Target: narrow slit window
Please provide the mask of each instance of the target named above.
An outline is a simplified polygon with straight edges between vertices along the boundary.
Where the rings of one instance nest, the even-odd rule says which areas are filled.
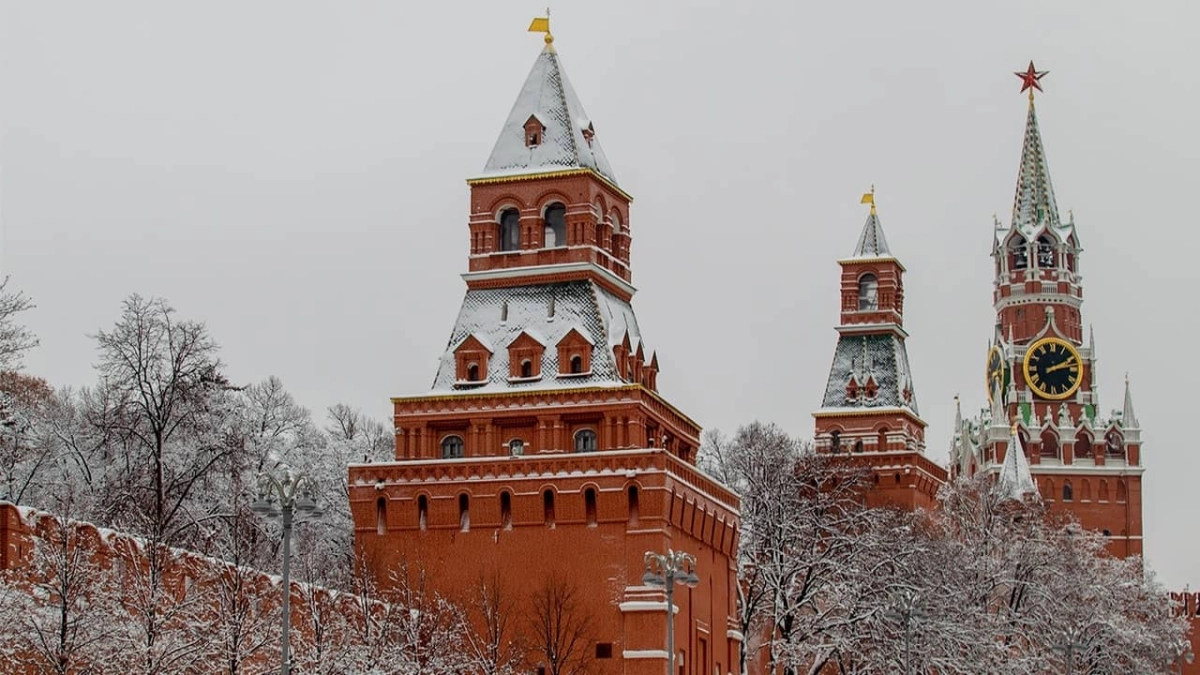
[[[511,494],[508,492],[502,492],[500,495],[500,508],[501,524],[503,528],[507,530],[512,528],[512,517]]]
[[[419,529],[423,531],[427,529],[428,511],[428,498],[424,495],[418,496],[418,523]]]
[[[597,524],[597,497],[594,489],[588,488],[585,492],[585,508],[587,524],[590,527],[595,527]]]
[[[381,497],[377,499],[376,510],[376,524],[377,534],[384,535],[386,532],[387,525],[386,520],[386,497]]]
[[[459,495],[460,526],[460,530],[465,532],[470,530],[470,525],[469,496],[465,493]]]
[[[547,527],[554,528],[555,524],[555,496],[552,490],[546,489],[543,494],[544,522]]]
[[[638,525],[640,515],[639,494],[638,486],[630,486],[627,491],[628,507],[628,521],[630,526],[634,526]]]

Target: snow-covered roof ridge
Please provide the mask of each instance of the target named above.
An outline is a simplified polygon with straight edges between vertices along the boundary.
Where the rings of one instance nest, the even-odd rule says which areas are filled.
[[[600,145],[593,125],[568,80],[553,45],[548,44],[536,60],[508,116],[480,177],[518,175],[570,169],[592,169],[616,186],[616,177]],[[527,143],[526,123],[534,116],[544,128],[537,143]]]
[[[1052,186],[1044,149],[1039,129],[1035,106],[1031,100],[1029,104],[1027,120],[1012,215],[1012,227],[1027,231],[1044,224],[1058,228],[1062,226]]]
[[[879,219],[873,208],[868,216],[853,254],[851,258],[871,258],[892,257],[890,250]]]
[[[1025,496],[1031,494],[1038,497],[1037,489],[1017,431],[1017,425],[1013,423],[1009,446],[998,477],[997,488],[1001,495],[1007,498],[1018,500],[1023,500]]]

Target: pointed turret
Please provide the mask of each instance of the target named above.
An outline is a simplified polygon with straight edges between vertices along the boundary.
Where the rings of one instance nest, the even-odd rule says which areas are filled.
[[[1140,424],[1136,416],[1134,409],[1128,374],[1127,373],[1125,380],[1124,403],[1122,417],[1122,427],[1125,429],[1140,429]]]
[[[1029,104],[1024,140],[1012,214],[1012,226],[1024,229],[1032,229],[1044,223],[1056,227],[1061,227],[1061,223],[1051,181],[1038,123],[1035,105],[1031,96]]]
[[[879,218],[872,204],[872,209],[865,223],[852,257],[857,258],[871,258],[892,257]]]
[[[997,489],[1001,495],[1009,499],[1022,500],[1029,494],[1037,496],[1037,491],[1024,450],[1019,437],[1015,423],[1012,427],[1011,436],[1004,461],[1001,467],[997,483]]]
[[[480,178],[543,173],[574,169],[592,169],[616,186],[616,177],[599,143],[594,126],[570,84],[552,42],[547,44],[535,62],[506,120]]]

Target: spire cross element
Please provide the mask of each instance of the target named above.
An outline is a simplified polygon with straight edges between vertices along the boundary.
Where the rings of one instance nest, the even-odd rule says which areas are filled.
[[[1034,88],[1038,91],[1044,91],[1039,82],[1041,78],[1048,74],[1048,71],[1037,71],[1031,60],[1026,71],[1017,71],[1013,73],[1022,80],[1022,87],[1020,91],[1024,92],[1029,89],[1029,101],[1032,103],[1034,99]]]

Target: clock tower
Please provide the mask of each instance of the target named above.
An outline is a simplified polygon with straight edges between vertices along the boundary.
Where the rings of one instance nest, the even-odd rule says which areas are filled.
[[[986,392],[990,407],[975,423],[958,420],[953,447],[952,470],[955,474],[1000,473],[1008,448],[1023,447],[1037,492],[1052,510],[1070,512],[1085,526],[1110,536],[1110,551],[1121,556],[1142,554],[1140,430],[1127,378],[1123,406],[1107,415],[1101,414],[1096,377],[1096,352],[1090,328],[1085,341],[1082,322],[1083,278],[1080,269],[1081,244],[1072,213],[1064,222],[1056,205],[1033,96],[1046,72],[1036,70],[1031,62],[1027,70],[1017,73],[1029,95],[1027,119],[1011,220],[1007,226],[995,221],[991,255],[993,259],[995,326],[986,357]]]

